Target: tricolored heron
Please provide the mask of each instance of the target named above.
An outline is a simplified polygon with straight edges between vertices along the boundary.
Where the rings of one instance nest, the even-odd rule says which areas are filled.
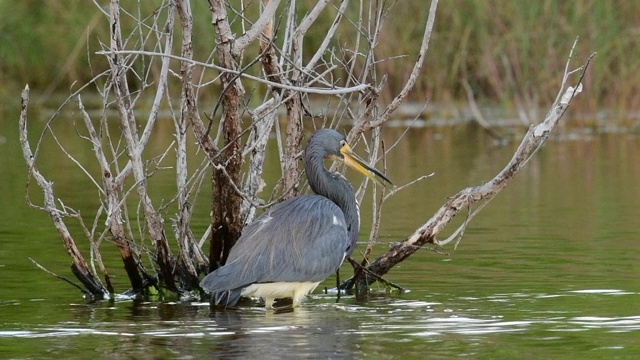
[[[316,288],[319,283],[337,271],[344,260],[354,251],[360,225],[359,210],[352,187],[342,175],[328,171],[324,166],[324,158],[339,160],[379,183],[392,183],[389,179],[352,152],[344,136],[334,130],[322,129],[313,133],[307,144],[304,155],[306,175],[310,186],[317,195],[302,195],[288,199],[272,207],[244,229],[243,233],[230,251],[226,264],[206,276],[199,285],[206,291],[212,293],[216,305],[234,306],[241,296],[263,297],[267,308],[272,308],[275,299],[292,298],[293,307],[298,306],[305,296]]]

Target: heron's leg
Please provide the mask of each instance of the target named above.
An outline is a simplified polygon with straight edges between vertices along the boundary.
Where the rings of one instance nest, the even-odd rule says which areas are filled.
[[[339,301],[341,297],[340,280],[339,267],[336,271],[336,282],[337,298],[336,302],[338,302]]]
[[[292,296],[292,307],[294,308],[299,306],[306,295],[307,294],[301,291],[297,291],[294,294],[293,298]]]
[[[273,304],[275,300],[275,298],[269,297],[265,298],[264,297],[265,304],[265,308],[268,309],[274,309]]]

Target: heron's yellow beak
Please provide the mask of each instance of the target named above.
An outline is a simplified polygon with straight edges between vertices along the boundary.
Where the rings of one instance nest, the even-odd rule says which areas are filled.
[[[378,183],[384,186],[386,186],[385,182],[393,186],[393,184],[385,175],[370,165],[358,155],[352,151],[349,145],[345,143],[340,149],[340,153],[344,156],[340,160],[350,167],[358,171],[369,178]]]

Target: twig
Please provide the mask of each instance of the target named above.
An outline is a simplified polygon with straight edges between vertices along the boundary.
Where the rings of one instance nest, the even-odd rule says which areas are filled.
[[[410,245],[417,251],[420,250],[429,251],[433,252],[439,255],[448,256],[450,256],[450,253],[441,251],[440,249],[433,247],[427,247],[424,245],[418,246],[414,245]],[[402,244],[402,242],[389,242],[385,244],[390,248]]]
[[[47,269],[34,260],[33,258],[29,257],[28,259],[36,266],[41,270],[60,280],[64,281],[80,290],[85,296],[85,297],[90,298],[92,297],[91,293],[86,290],[68,278],[63,276],[58,275],[51,271]]]
[[[341,21],[345,11],[350,1],[342,1],[340,8],[339,8],[332,24],[322,42],[312,57],[308,62],[303,71],[308,74],[318,61],[325,53],[334,36],[336,30]],[[324,1],[327,3],[329,1]]]
[[[397,186],[393,188],[389,191],[389,193],[384,196],[384,200],[394,195],[398,192],[416,183],[431,177],[436,173],[429,173],[431,174],[423,175],[403,185]]]
[[[361,272],[376,279],[378,281],[389,287],[395,288],[396,289],[403,293],[407,292],[407,289],[401,286],[383,278],[383,277],[371,271],[359,263],[351,257],[347,259],[356,270],[356,272],[360,271]],[[345,288],[342,285],[341,288]],[[356,277],[354,274],[354,278]]]
[[[434,23],[438,0],[432,0],[426,25],[418,56],[410,75],[403,88],[377,119],[362,125],[362,131],[366,131],[375,127],[380,126],[389,119],[391,115],[400,105],[405,99],[415,84],[422,68],[427,51]]]
[[[473,118],[476,122],[479,125],[492,137],[499,142],[502,142],[503,140],[499,134],[493,129],[483,116],[475,100],[473,91],[466,78],[462,80],[462,84],[465,90],[467,96],[467,100],[472,113],[473,113]]]

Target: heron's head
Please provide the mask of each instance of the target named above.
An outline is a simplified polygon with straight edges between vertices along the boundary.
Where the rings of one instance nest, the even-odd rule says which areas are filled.
[[[353,151],[348,144],[345,136],[334,130],[328,129],[323,129],[315,132],[309,140],[307,151],[322,151],[325,157],[331,159],[340,161],[376,182],[384,186],[387,184],[393,185],[391,181],[382,173],[370,165]],[[318,145],[316,146],[310,146],[309,145]]]

